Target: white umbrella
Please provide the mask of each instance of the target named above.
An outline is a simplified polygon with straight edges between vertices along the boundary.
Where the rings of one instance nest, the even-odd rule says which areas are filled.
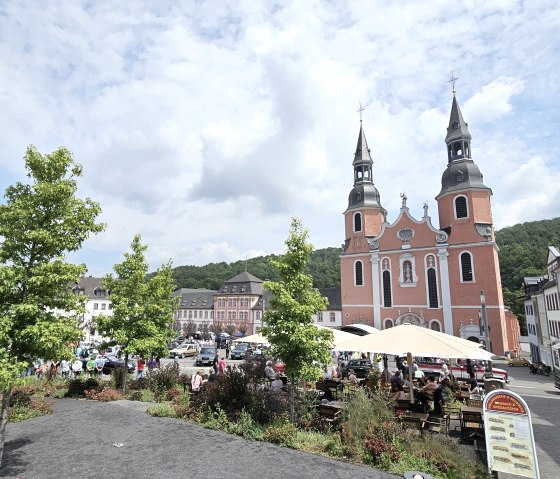
[[[249,336],[245,336],[234,340],[234,342],[247,343],[267,344],[269,343],[268,339],[264,336],[258,333]]]
[[[313,325],[320,329],[330,329],[333,333],[334,340],[333,344],[335,349],[339,350],[338,346],[358,337],[357,335],[339,330],[318,325]],[[258,333],[257,334],[236,339],[234,342],[252,343],[269,343],[268,339],[264,336]]]
[[[480,348],[480,344],[433,330],[408,324],[398,326],[356,338],[338,345],[338,351],[372,352],[403,356],[409,353],[417,357],[464,358],[487,360],[491,360],[492,354]]]

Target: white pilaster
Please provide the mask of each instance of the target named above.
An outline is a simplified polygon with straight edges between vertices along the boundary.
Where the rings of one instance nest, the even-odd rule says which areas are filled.
[[[448,258],[449,254],[446,247],[438,249],[438,256],[440,267],[439,269],[440,273],[442,308],[443,306],[444,332],[448,334],[454,335],[451,303],[450,286],[449,275]]]
[[[372,285],[373,307],[373,311],[374,327],[378,329],[382,329],[381,324],[381,311],[380,288],[379,259],[379,254],[380,253],[376,252],[371,253],[372,273]]]

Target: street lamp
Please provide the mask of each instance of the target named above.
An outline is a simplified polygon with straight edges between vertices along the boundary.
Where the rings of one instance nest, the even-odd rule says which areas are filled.
[[[489,337],[489,329],[488,325],[486,308],[485,295],[483,290],[480,291],[481,313],[480,317],[481,329],[481,333],[483,337],[485,348],[488,352],[491,352],[490,340]]]
[[[489,329],[487,317],[486,306],[484,291],[482,290],[480,291],[481,311],[480,319],[481,325],[481,332],[483,337],[485,348],[489,353],[491,350],[489,335]],[[492,377],[492,365],[491,361],[486,361],[486,366],[485,377]]]

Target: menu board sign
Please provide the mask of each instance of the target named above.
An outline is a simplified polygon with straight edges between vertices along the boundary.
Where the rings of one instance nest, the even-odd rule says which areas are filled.
[[[507,390],[494,390],[486,396],[484,402],[484,420],[489,470],[507,473],[523,477],[539,479],[539,474],[530,414],[529,410],[525,402],[519,395]]]

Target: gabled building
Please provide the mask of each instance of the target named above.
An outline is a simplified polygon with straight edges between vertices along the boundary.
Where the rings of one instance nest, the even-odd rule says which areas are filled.
[[[106,290],[102,285],[102,279],[90,276],[81,278],[79,282],[71,286],[72,291],[74,294],[86,297],[85,312],[80,318],[80,327],[83,331],[83,340],[86,342],[100,342],[107,338],[102,337],[98,332],[96,318],[101,314],[108,316],[112,316],[113,312],[113,306],[110,299],[110,291]]]
[[[401,194],[402,206],[395,221],[390,223],[379,192],[373,181],[373,161],[361,123],[353,162],[354,184],[350,192],[344,217],[345,239],[340,259],[343,324],[363,323],[382,330],[405,322],[423,326],[479,342],[486,339],[479,314],[485,314],[488,322],[490,349],[498,355],[510,350],[507,334],[508,326],[504,305],[490,199],[493,191],[483,183],[483,176],[471,153],[471,136],[454,92],[446,138],[446,157],[441,180],[441,190],[437,196],[439,227],[434,226],[426,204],[421,218],[415,218],[409,211],[406,194]]]
[[[531,356],[533,361],[540,361],[548,365],[560,368],[560,292],[558,278],[560,271],[560,253],[556,247],[549,245],[547,259],[547,274],[541,278],[525,278],[523,286],[527,295],[523,299],[524,303],[531,346]]]

